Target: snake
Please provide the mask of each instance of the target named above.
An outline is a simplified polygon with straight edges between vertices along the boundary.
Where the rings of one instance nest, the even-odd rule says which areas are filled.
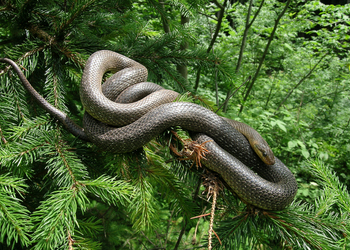
[[[118,153],[124,153],[133,151],[141,147],[170,127],[180,126],[183,130],[188,130],[193,140],[200,144],[204,144],[208,152],[201,162],[209,169],[219,174],[233,192],[245,203],[264,210],[282,210],[293,202],[297,189],[297,182],[292,172],[278,158],[274,156],[269,146],[260,134],[246,124],[222,117],[210,110],[197,104],[186,102],[178,102],[179,93],[166,89],[155,84],[147,82],[148,74],[147,68],[141,64],[121,54],[107,50],[101,50],[92,54],[87,61],[82,76],[80,90],[80,98],[85,110],[83,121],[83,128],[78,125],[63,112],[52,105],[33,88],[17,64],[8,58],[0,58],[0,62],[10,64],[27,90],[44,109],[62,123],[66,129],[79,138],[93,143],[101,149]],[[106,72],[115,73],[102,84]]]

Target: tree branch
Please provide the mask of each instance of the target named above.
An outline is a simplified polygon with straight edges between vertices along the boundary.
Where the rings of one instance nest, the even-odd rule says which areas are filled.
[[[290,96],[296,88],[298,88],[304,81],[306,79],[311,75],[316,68],[325,57],[328,53],[324,54],[321,58],[307,74],[294,86],[283,100],[278,107],[275,112],[275,114]]]
[[[213,46],[217,38],[219,31],[220,31],[223,18],[225,9],[226,8],[227,0],[225,0],[224,4],[220,7],[220,10],[218,14],[218,21],[215,32],[214,33],[213,37],[209,46],[208,45],[207,53],[209,53]]]
[[[274,28],[273,29],[270,35],[268,42],[266,46],[263,54],[260,61],[257,69],[250,85],[249,86],[247,91],[243,99],[243,101],[239,112],[240,114],[243,110],[245,101],[246,101],[257,79],[264,61],[267,54],[269,48],[271,44],[278,26],[279,22],[285,13],[291,1],[292,0],[288,0],[284,8],[280,14],[278,16],[275,22]]]
[[[250,24],[249,22],[251,13],[252,5],[253,0],[250,0],[249,4],[248,11],[246,19],[246,26],[243,34],[242,43],[240,49],[239,58],[236,67],[235,71],[236,73],[239,71],[243,56],[243,52],[246,44],[246,42],[248,31],[251,26],[253,21]],[[256,12],[255,16],[255,18],[257,14]],[[263,0],[262,3],[264,2]]]
[[[240,49],[239,56],[236,67],[235,72],[237,74],[239,72],[240,68],[243,58],[243,54],[246,44],[246,43],[248,32],[250,28],[254,22],[260,11],[263,5],[265,0],[262,1],[258,9],[250,23],[250,18],[253,0],[250,0],[248,11],[246,19],[246,24],[242,40],[242,43]],[[223,112],[226,112],[229,100],[232,96],[231,94],[232,92],[234,87],[228,91],[227,94],[224,104],[224,107]]]
[[[187,83],[188,78],[188,74],[187,65],[185,64],[178,64],[176,65],[178,73],[182,75],[186,82]],[[190,44],[186,41],[183,41],[180,45],[180,50],[184,51],[188,49],[189,45]],[[181,25],[183,26],[187,23],[189,22],[189,17],[187,17],[183,15],[181,15]]]
[[[216,29],[212,38],[210,45],[208,47],[207,52],[208,54],[211,50],[217,38],[219,31],[220,31],[223,18],[225,9],[226,8],[227,0],[225,0],[223,5],[220,4],[216,1],[213,2],[218,6],[219,6],[220,10],[218,14],[218,22],[216,26]],[[196,91],[198,89],[200,76],[201,67],[199,67],[196,78],[194,90]]]
[[[170,28],[167,20],[165,16],[163,15],[161,15],[161,19],[163,26],[164,32],[166,33],[170,33]],[[160,2],[160,4],[162,7],[165,12],[165,9],[164,2]]]
[[[248,32],[250,28],[254,22],[260,11],[263,5],[265,0],[262,1],[260,5],[251,22],[249,23],[250,16],[251,12],[252,4],[253,0],[250,0],[246,21],[246,26],[244,32],[241,46],[240,51],[239,57],[236,68],[236,72],[237,74],[240,68],[243,57],[243,52],[245,48],[247,36]]]
[[[235,92],[231,93],[228,97],[229,100],[240,88],[248,82],[250,81],[251,77],[250,75],[247,80],[237,88]],[[224,103],[214,112],[216,113],[220,110],[225,103]]]

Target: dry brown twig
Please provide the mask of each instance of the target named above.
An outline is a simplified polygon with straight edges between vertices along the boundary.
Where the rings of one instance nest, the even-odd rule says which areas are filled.
[[[200,144],[195,141],[193,141],[190,139],[182,139],[175,131],[171,131],[177,139],[181,141],[183,145],[183,149],[179,152],[177,150],[172,144],[170,144],[170,148],[177,156],[182,157],[184,157],[179,159],[182,160],[192,160],[193,162],[191,166],[192,167],[195,163],[197,168],[198,170],[198,167],[202,167],[201,162],[202,159],[206,159],[205,155],[210,151],[205,148],[205,144],[213,140],[210,140],[206,141]]]
[[[221,245],[221,241],[219,237],[215,232],[213,228],[215,213],[217,198],[218,193],[222,190],[223,185],[216,175],[212,173],[209,173],[205,178],[203,182],[203,184],[206,188],[205,192],[207,193],[208,202],[212,197],[212,204],[210,216],[210,222],[208,234],[208,249],[211,250],[212,248],[212,233],[214,233],[218,240]]]
[[[174,136],[183,144],[183,149],[179,152],[170,142],[170,148],[177,156],[182,157],[180,160],[192,160],[193,162],[191,168],[195,163],[197,168],[202,167],[201,162],[202,158],[206,160],[205,155],[210,152],[205,148],[205,144],[213,140],[206,141],[200,144],[190,139],[182,139],[175,131],[171,131]],[[221,244],[220,238],[218,236],[215,232],[213,228],[214,221],[217,196],[223,185],[216,175],[212,173],[208,173],[204,178],[203,184],[206,188],[204,193],[207,193],[207,197],[208,201],[212,198],[212,204],[211,213],[197,216],[190,219],[205,217],[204,216],[210,215],[210,223],[208,235],[208,249],[211,250],[212,248],[212,233],[214,233],[218,239],[219,243]]]

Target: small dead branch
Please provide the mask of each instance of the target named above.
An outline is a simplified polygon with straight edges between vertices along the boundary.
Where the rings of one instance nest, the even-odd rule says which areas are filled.
[[[212,204],[210,222],[208,236],[208,249],[211,250],[212,248],[212,234],[213,232],[216,236],[221,245],[221,241],[219,237],[215,232],[213,228],[215,213],[217,198],[218,193],[223,190],[223,185],[222,183],[215,174],[211,173],[209,173],[204,179],[203,184],[206,188],[204,192],[208,192],[207,193],[208,202],[212,196]]]
[[[206,141],[200,144],[195,141],[193,141],[190,139],[184,139],[180,138],[178,134],[174,131],[171,131],[177,139],[181,141],[183,145],[183,149],[179,152],[177,150],[172,144],[170,144],[170,148],[177,156],[182,157],[180,160],[192,160],[193,162],[191,166],[192,167],[195,163],[198,170],[198,167],[202,167],[201,162],[202,159],[206,159],[205,157],[206,153],[210,153],[208,152],[210,151],[205,148],[205,144],[213,140],[210,140]]]
[[[171,142],[169,146],[173,153],[179,157],[181,157],[180,160],[192,160],[193,162],[191,168],[195,163],[197,168],[202,167],[201,162],[202,158],[206,160],[205,155],[210,152],[205,148],[205,144],[213,140],[206,141],[200,144],[197,142],[190,139],[182,139],[175,131],[171,131],[175,138],[179,140],[183,145],[183,149],[179,152]],[[212,198],[212,206],[210,214],[203,214],[190,219],[201,218],[205,216],[210,215],[210,224],[208,234],[208,249],[211,250],[212,248],[212,233],[214,233],[218,239],[218,240],[221,245],[221,241],[219,237],[215,232],[213,228],[217,198],[218,193],[223,189],[223,184],[215,174],[210,172],[204,177],[203,184],[206,189],[205,189],[204,193],[207,192],[207,202]],[[195,242],[195,235],[192,240],[192,244],[196,243]],[[199,221],[198,219],[197,228],[198,226]]]

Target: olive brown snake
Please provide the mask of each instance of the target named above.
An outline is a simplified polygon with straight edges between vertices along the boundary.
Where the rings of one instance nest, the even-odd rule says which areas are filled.
[[[141,86],[147,79],[147,69],[142,65],[120,54],[106,50],[101,50],[91,55],[86,64],[83,75],[80,90],[80,97],[86,111],[84,117],[84,129],[75,124],[67,115],[50,104],[31,86],[16,63],[7,58],[0,58],[0,62],[10,63],[25,87],[40,104],[46,110],[60,121],[74,135],[84,140],[93,142],[100,148],[118,153],[130,152],[144,145],[166,129],[173,126],[179,126],[191,132],[192,139],[200,143],[213,139],[214,141],[204,144],[209,151],[202,162],[205,166],[219,174],[236,194],[247,203],[266,210],[281,210],[292,202],[297,190],[297,184],[294,176],[286,166],[273,155],[266,143],[257,132],[246,125],[223,118],[211,111],[197,104],[181,102],[172,102],[180,95],[173,91],[155,87],[143,98],[144,93],[139,97],[135,97],[135,92],[125,93],[139,82]],[[102,78],[108,70],[117,72],[102,85]],[[138,101],[130,103],[123,103],[119,96],[129,99],[128,94]],[[232,127],[237,126],[244,135]],[[261,159],[268,163],[274,165],[267,165]],[[247,137],[252,141],[250,145]]]

